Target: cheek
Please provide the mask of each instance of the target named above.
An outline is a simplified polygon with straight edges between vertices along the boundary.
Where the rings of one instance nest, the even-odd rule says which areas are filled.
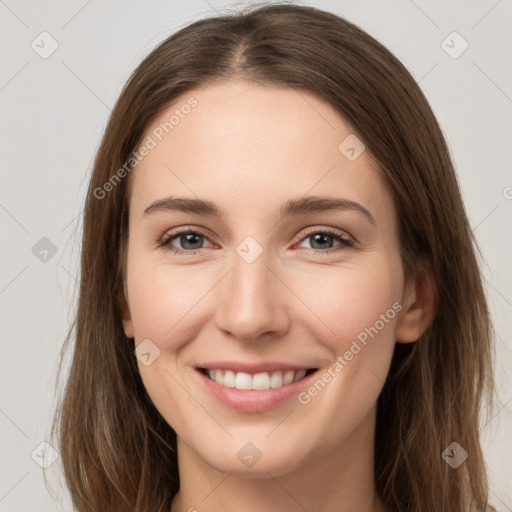
[[[398,301],[401,296],[402,276],[400,264],[393,259],[386,259],[376,255],[375,258],[368,258],[365,264],[339,266],[335,268],[326,267],[321,271],[315,273],[314,279],[297,279],[295,289],[297,294],[314,314],[309,322],[310,329],[314,331],[314,338],[322,340],[338,355],[349,348],[351,341],[358,338],[364,342],[365,337],[373,339],[368,333],[370,330],[374,338],[378,335],[380,339],[388,339],[394,343],[393,329],[396,323],[397,311],[400,307]],[[375,333],[375,326],[379,332]],[[310,284],[314,281],[314,287]]]
[[[341,437],[347,436],[363,419],[374,405],[387,377],[395,343],[395,332],[398,313],[401,309],[400,303],[402,278],[401,267],[398,260],[381,258],[378,262],[376,258],[371,264],[349,268],[340,268],[334,273],[315,276],[317,288],[311,308],[316,311],[321,311],[322,322],[315,321],[316,340],[328,347],[332,355],[331,364],[319,373],[315,382],[298,397],[299,402],[309,414],[300,416],[306,424],[309,416],[315,416],[324,427],[318,443],[329,447]]]
[[[151,338],[162,348],[172,348],[172,340],[177,338],[176,331],[182,334],[183,328],[189,328],[191,320],[201,309],[205,294],[214,287],[215,281],[209,272],[192,271],[190,266],[182,269],[178,267],[173,268],[160,262],[156,263],[149,258],[142,258],[138,259],[134,257],[131,272],[128,276],[128,287],[130,295],[130,311],[134,325],[135,339]]]
[[[195,320],[201,308],[201,299],[208,289],[204,274],[191,271],[186,272],[154,260],[146,255],[139,255],[134,251],[129,267],[128,280],[128,290],[130,297],[130,310],[133,322],[136,347],[148,339],[158,347],[159,354],[146,366],[139,358],[137,362],[142,381],[154,405],[169,424],[182,436],[187,433],[181,431],[180,426],[185,425],[191,426],[203,418],[203,411],[184,388],[182,382],[188,378],[181,371],[188,370],[180,365],[180,357],[181,349],[198,334],[194,330]]]

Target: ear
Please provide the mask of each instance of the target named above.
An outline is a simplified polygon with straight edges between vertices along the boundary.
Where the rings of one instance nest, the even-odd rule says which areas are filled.
[[[126,286],[117,293],[116,297],[119,308],[122,314],[122,321],[125,334],[128,338],[134,338],[134,332],[129,305],[127,298]]]
[[[410,280],[404,290],[403,309],[400,317],[397,323],[396,342],[401,343],[408,343],[417,341],[420,337],[427,329],[435,317],[437,304],[437,292],[433,273],[429,264],[425,264],[419,272]]]

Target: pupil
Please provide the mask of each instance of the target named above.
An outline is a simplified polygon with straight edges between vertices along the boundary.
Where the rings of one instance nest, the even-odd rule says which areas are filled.
[[[184,237],[185,241],[185,244],[182,245],[187,248],[186,246],[191,243],[192,245],[195,243],[197,244],[197,240],[196,242],[192,239],[196,238],[196,239],[201,237],[202,236],[192,233],[188,233],[190,234],[182,235],[182,242]]]
[[[319,233],[314,235],[313,234],[314,241],[315,243],[319,242],[321,243],[326,241],[324,240],[331,238],[333,238],[328,235],[324,235]],[[332,247],[332,241],[331,239],[331,243],[326,246],[328,247]],[[324,245],[321,245],[321,247],[326,247],[325,242]]]

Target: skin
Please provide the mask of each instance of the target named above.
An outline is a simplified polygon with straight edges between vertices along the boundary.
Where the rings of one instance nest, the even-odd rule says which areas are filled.
[[[348,512],[385,510],[374,494],[373,451],[377,399],[389,370],[394,344],[415,342],[433,318],[434,292],[431,278],[405,282],[400,258],[396,215],[391,196],[368,149],[351,162],[337,148],[355,130],[325,101],[306,91],[272,88],[234,80],[187,92],[159,116],[147,130],[146,136],[193,95],[199,103],[133,170],[126,280],[122,302],[124,331],[138,345],[148,337],[160,350],[160,355],[148,366],[138,362],[142,380],[155,406],[177,434],[181,489],[173,502],[171,511],[329,511]],[[378,320],[396,302],[403,308],[307,405],[293,397],[270,411],[255,413],[238,412],[217,401],[201,385],[193,368],[201,362],[216,360],[276,360],[319,367],[319,376],[347,351],[358,334]],[[325,211],[281,218],[278,210],[284,202],[307,195],[326,195],[353,200],[364,206],[375,217],[375,227],[358,211]],[[224,218],[169,210],[143,216],[151,202],[172,195],[213,201],[226,212]],[[196,239],[191,247],[183,237],[176,236],[171,244],[193,255],[179,255],[155,244],[168,232],[179,227],[201,229],[209,237]],[[253,237],[264,251],[250,264],[235,251],[247,236]],[[328,228],[357,240],[353,246],[341,248],[336,238],[328,238],[319,245],[311,235]],[[249,441],[263,454],[251,469],[242,464],[236,453]]]

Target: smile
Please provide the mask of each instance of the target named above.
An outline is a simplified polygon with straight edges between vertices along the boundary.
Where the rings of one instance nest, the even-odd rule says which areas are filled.
[[[316,369],[308,369],[310,370],[301,369],[297,371],[289,370],[277,370],[270,372],[262,372],[253,374],[245,372],[236,372],[231,370],[215,369],[208,369],[200,368],[201,372],[219,385],[229,388],[235,388],[239,390],[256,390],[261,391],[280,388],[296,382],[313,372]]]
[[[207,395],[224,406],[245,413],[260,413],[271,410],[291,400],[307,387],[315,377],[315,373],[319,370],[319,364],[297,364],[281,361],[208,361],[195,366],[195,374],[199,379],[199,383]]]

